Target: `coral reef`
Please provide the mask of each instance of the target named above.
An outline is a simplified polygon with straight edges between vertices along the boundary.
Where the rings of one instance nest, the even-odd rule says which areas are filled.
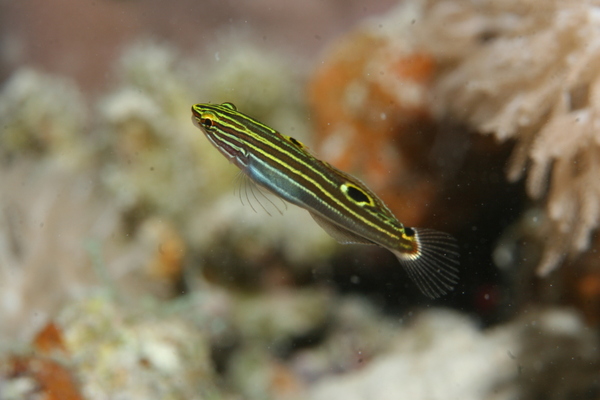
[[[183,321],[163,316],[159,319],[123,315],[121,311],[109,302],[102,299],[90,299],[81,304],[75,304],[62,312],[58,319],[63,328],[63,334],[66,346],[74,363],[73,369],[77,371],[82,383],[82,392],[88,399],[117,397],[144,398],[155,397],[167,399],[189,398],[193,396],[210,397],[210,393],[215,391],[212,368],[210,363],[208,346],[204,335],[193,326]]]
[[[330,291],[319,289],[301,289],[292,292],[284,291],[266,292],[258,295],[237,297],[232,304],[231,325],[238,333],[240,340],[238,348],[228,361],[228,378],[231,385],[248,399],[277,398],[287,398],[297,393],[305,385],[302,377],[297,375],[285,359],[300,343],[318,339],[325,331],[336,307],[336,303]]]
[[[126,252],[122,245],[124,237],[119,229],[121,215],[118,208],[106,192],[99,188],[97,174],[88,170],[75,171],[67,169],[54,162],[35,162],[21,158],[6,166],[0,167],[0,279],[0,336],[6,338],[25,338],[40,328],[50,316],[57,312],[67,300],[83,295],[99,283],[91,261],[90,246],[99,248],[98,266],[112,278],[115,271],[115,265],[102,262],[118,258]],[[128,268],[136,268],[130,263]]]
[[[311,383],[325,380],[363,368],[387,352],[401,326],[401,322],[386,318],[384,314],[372,304],[359,297],[348,296],[344,298],[336,299],[335,306],[331,311],[327,334],[317,346],[300,349],[290,358],[290,365],[295,374],[304,381]]]
[[[244,298],[230,298],[229,294],[207,290],[165,307],[153,301],[135,309],[104,295],[73,303],[60,312],[56,320],[39,332],[33,344],[33,353],[0,358],[0,397],[10,399],[21,399],[36,394],[47,394],[49,399],[149,398],[159,394],[161,398],[236,398],[238,392],[245,398],[311,399],[336,398],[360,399],[375,398],[449,399],[592,398],[597,391],[598,354],[594,332],[587,327],[577,313],[568,309],[533,309],[510,323],[484,330],[471,317],[444,309],[423,311],[400,322],[380,313],[362,298],[345,299],[310,290],[297,293],[265,293],[249,302]],[[215,351],[233,340],[235,344],[224,361],[226,365],[217,385],[214,367]],[[300,317],[289,320],[284,316],[296,314]],[[570,373],[564,374],[563,365],[568,365]]]
[[[589,328],[579,314],[569,309],[560,309],[540,310],[532,309],[515,323],[520,327],[519,339],[523,350],[519,355],[514,354],[519,373],[515,383],[519,389],[521,397],[530,399],[541,398],[552,400],[567,399],[596,399],[600,394],[597,373],[600,366],[598,356],[597,333]]]
[[[481,2],[416,0],[404,3],[381,18],[373,18],[339,41],[327,54],[326,62],[317,71],[310,88],[310,97],[315,115],[318,149],[341,169],[354,169],[370,182],[394,210],[399,210],[407,224],[428,222],[427,214],[460,215],[460,224],[467,224],[464,210],[440,199],[440,192],[461,198],[463,206],[473,211],[482,202],[491,202],[509,189],[502,187],[481,189],[495,194],[489,196],[456,189],[466,177],[463,172],[467,165],[489,172],[496,167],[485,159],[494,146],[473,147],[475,142],[443,131],[464,130],[461,126],[503,142],[515,143],[505,167],[507,181],[514,182],[525,176],[525,191],[533,203],[532,210],[544,210],[534,235],[512,229],[514,242],[530,239],[542,245],[543,251],[528,254],[536,258],[537,274],[544,276],[561,264],[569,256],[574,257],[591,248],[594,232],[600,222],[600,194],[596,173],[599,168],[600,143],[597,132],[597,75],[598,53],[597,13],[594,5],[588,2],[486,1]],[[513,264],[532,258],[513,254]],[[483,178],[483,173],[468,176],[471,182]],[[438,146],[443,146],[443,152],[434,152]],[[456,226],[446,218],[449,227]],[[472,162],[484,156],[480,163]]]
[[[270,203],[242,182],[235,183],[235,171],[205,140],[189,120],[189,106],[197,100],[195,90],[215,91],[218,84],[208,79],[196,81],[197,60],[184,59],[171,48],[144,41],[126,49],[116,68],[120,83],[115,90],[99,99],[90,110],[71,81],[27,69],[17,70],[0,91],[0,115],[4,123],[0,136],[0,250],[0,286],[3,300],[0,304],[0,331],[9,337],[31,334],[68,299],[80,296],[92,286],[110,287],[132,300],[145,292],[168,298],[182,288],[184,258],[194,256],[197,269],[226,282],[236,275],[246,282],[275,283],[287,268],[274,269],[270,277],[262,278],[265,262],[282,256],[292,261],[301,276],[306,276],[327,257],[334,242],[314,223],[296,210],[269,218],[260,205]],[[233,46],[241,55],[232,54],[241,78],[261,85],[268,77],[253,80],[251,64],[264,65],[264,60],[274,56],[246,46]],[[273,115],[301,121],[297,97],[290,96]],[[286,68],[280,68],[286,91],[298,83],[298,77],[288,77]],[[307,122],[296,122],[296,134],[305,135]],[[275,204],[270,212],[278,214],[288,207],[283,204]],[[222,251],[228,254],[225,259],[210,257]],[[186,278],[189,285],[195,280],[191,271]],[[291,232],[289,226],[298,226],[299,232]],[[235,240],[236,251],[227,248]]]
[[[217,31],[192,57],[169,41],[141,41],[125,47],[111,74],[117,81],[93,98],[71,80],[24,67],[15,70],[0,91],[0,399],[282,399],[525,399],[598,398],[600,281],[597,252],[600,242],[593,234],[599,219],[597,106],[597,12],[591,2],[408,0],[380,17],[368,19],[325,50],[324,59],[309,77],[303,60],[244,29]],[[444,229],[458,236],[462,251],[461,284],[449,297],[428,304],[412,294],[392,255],[377,250],[339,246],[300,209],[286,205],[243,179],[190,122],[189,105],[201,101],[234,101],[242,111],[304,141],[323,158],[342,169],[360,175],[406,223]],[[574,264],[543,280],[532,280],[533,270],[546,274],[561,263]],[[507,183],[525,177],[524,187]],[[578,260],[565,258],[591,249]]]
[[[507,178],[514,181],[526,175],[527,191],[533,200],[545,203],[545,210],[550,222],[545,232],[545,249],[537,271],[543,276],[558,266],[566,255],[576,255],[590,248],[591,235],[600,222],[600,188],[596,174],[600,167],[600,140],[598,135],[599,79],[596,67],[600,61],[600,36],[597,31],[598,13],[594,3],[582,1],[570,2],[554,1],[540,2],[533,0],[521,2],[507,0],[478,2],[460,1],[420,1],[422,15],[415,33],[418,42],[439,61],[441,71],[433,90],[438,112],[451,114],[481,133],[492,134],[500,141],[515,139],[517,143],[507,170]]]
[[[509,354],[518,354],[520,350],[517,338],[517,331],[508,327],[487,332],[482,332],[469,319],[455,313],[439,310],[421,314],[408,327],[404,327],[396,334],[386,355],[380,357],[361,370],[317,384],[312,390],[308,398],[317,399],[341,398],[355,400],[362,399],[387,399],[408,398],[417,400],[424,399],[484,399],[488,398],[503,399],[514,399],[514,388],[505,385],[516,377],[517,369]]]
[[[461,261],[462,276],[456,300],[467,307],[485,307],[492,315],[498,307],[479,300],[488,289],[493,291],[498,279],[490,256],[496,237],[506,226],[506,221],[514,219],[524,196],[517,187],[510,187],[502,172],[510,147],[497,145],[491,137],[471,137],[465,128],[439,116],[433,106],[434,90],[440,70],[436,55],[417,43],[415,22],[427,17],[419,7],[420,2],[406,2],[380,18],[369,19],[331,46],[309,84],[309,98],[314,117],[317,152],[334,165],[355,174],[375,190],[401,222],[407,226],[430,227],[450,233],[458,238],[462,254],[470,254]],[[386,283],[392,288],[403,287],[403,275],[396,272],[398,265],[379,257],[374,252],[361,259],[365,270],[377,272],[366,274],[365,285],[376,284],[378,293],[390,303],[401,298],[404,289],[385,291]],[[360,270],[351,271],[352,257],[339,257],[332,268],[342,281],[347,281]],[[387,275],[377,282],[379,274]]]
[[[305,398],[312,399],[342,398],[347,399],[395,399],[399,398],[424,399],[469,399],[562,398],[595,398],[597,362],[595,340],[577,314],[565,309],[553,309],[542,311],[534,311],[509,324],[482,332],[470,319],[456,313],[442,310],[421,313],[409,326],[401,328],[393,338],[393,345],[388,349],[387,354],[378,358],[361,370],[316,384]],[[562,379],[557,379],[556,372],[564,362],[572,366],[571,372]],[[547,345],[556,350],[547,353]]]
[[[36,353],[29,357],[14,357],[9,359],[2,378],[5,382],[0,387],[0,397],[5,398],[22,398],[18,394],[31,396],[35,393],[45,395],[47,399],[66,399],[147,398],[176,399],[207,398],[219,398],[211,363],[207,339],[204,333],[188,321],[154,313],[151,318],[148,313],[150,308],[134,313],[115,303],[105,296],[101,296],[74,303],[63,310],[57,318],[58,328],[51,324],[39,334],[35,344]],[[33,380],[29,385],[24,384],[26,380]]]

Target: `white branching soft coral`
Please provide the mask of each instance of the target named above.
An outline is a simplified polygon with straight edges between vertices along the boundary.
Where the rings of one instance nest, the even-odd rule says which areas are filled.
[[[543,275],[555,268],[567,255],[574,255],[588,249],[593,231],[600,223],[600,61],[600,2],[586,1],[486,0],[488,1],[423,1],[423,19],[415,30],[420,42],[441,61],[442,71],[435,94],[440,110],[448,111],[480,132],[493,134],[499,140],[516,139],[516,146],[507,173],[510,180],[517,180],[526,175],[527,192],[533,200],[545,201],[550,230],[545,233],[545,250],[537,272]]]

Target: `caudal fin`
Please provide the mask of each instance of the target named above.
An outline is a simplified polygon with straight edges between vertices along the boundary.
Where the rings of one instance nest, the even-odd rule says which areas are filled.
[[[408,274],[424,294],[431,298],[437,298],[447,293],[453,289],[458,280],[459,251],[456,241],[451,235],[431,229],[426,229],[420,228],[415,230],[416,250],[412,252],[407,252],[393,251],[404,268],[407,270]]]

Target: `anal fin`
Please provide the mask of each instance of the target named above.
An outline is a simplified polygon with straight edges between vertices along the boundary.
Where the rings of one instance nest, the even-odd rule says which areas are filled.
[[[309,212],[312,217],[323,230],[324,230],[332,237],[342,244],[366,244],[373,245],[373,242],[358,235],[314,213]]]

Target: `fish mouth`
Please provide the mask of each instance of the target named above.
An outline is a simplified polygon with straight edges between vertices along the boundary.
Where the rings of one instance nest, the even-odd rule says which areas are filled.
[[[194,125],[204,131],[204,129],[201,124],[200,121],[200,117],[196,116],[195,112],[191,117],[191,119]]]
[[[192,107],[192,114],[191,119],[193,124],[201,130],[209,140],[213,146],[217,148],[228,160],[236,165],[240,168],[245,168],[248,163],[248,155],[246,150],[241,146],[238,148],[230,145],[226,142],[217,138],[211,131],[205,128],[201,122],[202,119]]]
[[[203,131],[205,135],[214,147],[218,149],[228,160],[236,165],[241,168],[246,167],[248,163],[248,155],[246,150],[242,148],[237,148],[230,145],[226,142],[218,139],[210,132],[204,129],[196,117],[193,117],[192,119],[195,125],[199,127]]]
[[[199,113],[195,108],[195,106],[192,106],[191,109],[193,116],[198,117],[196,118],[200,118],[200,114]]]

